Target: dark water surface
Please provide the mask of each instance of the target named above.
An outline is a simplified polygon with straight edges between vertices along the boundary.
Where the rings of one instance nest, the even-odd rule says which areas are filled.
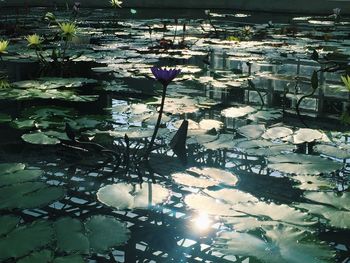
[[[346,120],[348,115],[349,91],[341,81],[341,75],[349,74],[350,36],[349,17],[342,17],[336,21],[331,17],[301,17],[297,15],[212,11],[208,17],[203,10],[101,10],[81,9],[74,19],[71,11],[39,8],[5,9],[0,11],[0,39],[10,39],[8,54],[1,55],[0,122],[0,262],[349,262],[350,195],[348,191],[350,150]],[[55,65],[49,58],[46,66],[38,62],[35,51],[27,47],[25,35],[36,33],[45,38],[39,53],[48,59],[54,49],[63,50],[65,44],[55,23],[42,19],[47,11],[54,13],[59,23],[73,19],[78,27],[76,36],[67,43],[66,55],[72,59],[67,63]],[[153,78],[150,69],[154,65],[180,68],[183,72],[168,87],[163,122],[148,164],[140,161],[152,134],[160,101],[161,87]],[[189,121],[186,156],[174,153],[171,140],[185,118]],[[71,126],[78,141],[73,143],[66,135],[66,122]],[[311,80],[314,70],[319,84],[314,91]],[[315,49],[319,57],[317,61],[311,58]]]

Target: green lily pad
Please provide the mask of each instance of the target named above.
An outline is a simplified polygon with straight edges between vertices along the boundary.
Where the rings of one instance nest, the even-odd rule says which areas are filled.
[[[64,191],[61,187],[50,186],[44,183],[40,182],[26,182],[24,183],[16,184],[9,186],[2,187],[0,193],[0,209],[12,209],[37,208],[49,204],[54,201],[60,199],[64,196]]]
[[[48,250],[41,250],[43,251],[35,252],[34,252],[27,256],[23,258],[18,260],[17,263],[48,263],[52,262],[53,255],[52,251]]]
[[[87,231],[87,236],[89,240],[91,249],[96,252],[102,252],[106,251],[110,248],[121,245],[126,243],[130,236],[130,232],[127,228],[126,225],[113,217],[100,215],[96,215],[89,218],[85,221],[85,227]]]
[[[86,262],[82,256],[80,255],[67,255],[69,256],[59,257],[55,258],[52,262],[53,263],[82,263]]]
[[[5,174],[12,173],[17,171],[24,170],[25,166],[25,164],[21,163],[4,163],[0,164],[0,174]]]
[[[319,153],[322,154],[340,159],[345,159],[350,158],[350,149],[344,148],[340,146],[324,145],[316,145],[318,146],[314,147],[314,150]]]
[[[20,137],[27,142],[32,144],[47,145],[55,145],[60,143],[60,140],[56,138],[48,136],[48,135],[43,132],[36,132],[32,133],[24,134]]]
[[[12,173],[0,173],[0,187],[8,185],[12,185],[12,184],[25,182],[32,181],[38,178],[43,175],[43,172],[41,170],[37,169],[33,170],[22,170],[16,171]]]
[[[84,232],[83,225],[79,220],[67,217],[64,218],[61,218],[54,222],[54,228],[56,233],[57,239],[57,249],[62,252],[71,253],[77,253],[75,252],[84,253],[89,253],[89,242],[87,238],[83,233]]]
[[[342,168],[343,164],[327,159],[317,156],[301,154],[286,154],[282,155],[268,157],[268,162],[269,162],[268,166],[270,169],[277,170],[284,173],[303,175],[315,175],[323,173],[328,173],[333,172]]]
[[[0,217],[0,236],[4,235],[8,233],[13,230],[20,221],[20,218],[15,216],[9,215],[5,215]]]
[[[11,232],[5,237],[0,239],[0,259],[5,260],[5,259],[22,257],[28,254],[33,251],[43,247],[51,243],[54,233],[50,222],[46,221],[37,221],[32,224],[28,225],[24,225],[17,228]]]

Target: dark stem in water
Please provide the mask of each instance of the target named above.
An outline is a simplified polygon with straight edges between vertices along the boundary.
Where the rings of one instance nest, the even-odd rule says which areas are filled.
[[[163,84],[163,88],[162,95],[161,103],[158,117],[154,130],[150,143],[147,149],[143,159],[146,160],[148,160],[149,156],[152,151],[153,145],[159,129],[161,122],[162,115],[164,107],[166,94],[167,85],[165,84]]]

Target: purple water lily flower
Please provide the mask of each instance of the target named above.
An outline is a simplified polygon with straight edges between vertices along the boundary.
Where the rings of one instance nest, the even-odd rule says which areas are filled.
[[[180,69],[169,69],[163,68],[165,69],[154,67],[151,68],[152,73],[159,82],[164,86],[168,86],[170,83],[181,71]]]

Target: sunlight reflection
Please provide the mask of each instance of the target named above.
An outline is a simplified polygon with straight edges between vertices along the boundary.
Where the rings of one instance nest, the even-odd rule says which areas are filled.
[[[208,230],[211,225],[212,221],[208,215],[204,213],[200,213],[202,214],[199,214],[195,217],[194,218],[193,223],[196,229],[200,231]]]

